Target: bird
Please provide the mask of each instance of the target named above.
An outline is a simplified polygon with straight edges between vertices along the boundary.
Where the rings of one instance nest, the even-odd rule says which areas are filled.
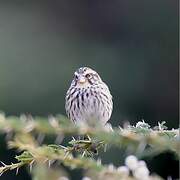
[[[113,107],[113,105],[112,96],[108,87],[105,82],[101,79],[100,75],[94,70],[88,67],[80,67],[74,72],[74,76],[71,83],[69,88],[67,91],[65,99],[65,107],[67,115],[71,121],[78,125],[81,124],[87,124],[90,126],[96,126],[98,125],[105,126],[107,122],[110,118],[112,113]]]

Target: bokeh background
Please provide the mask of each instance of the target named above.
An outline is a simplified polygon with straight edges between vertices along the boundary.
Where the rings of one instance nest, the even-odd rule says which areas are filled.
[[[0,110],[6,113],[6,115],[19,115],[23,113],[46,116],[52,114],[65,114],[64,105],[64,99],[66,91],[70,84],[74,70],[82,66],[88,66],[93,68],[101,75],[103,79],[109,86],[114,98],[114,110],[111,120],[112,126],[122,125],[126,120],[133,124],[139,120],[143,119],[151,125],[155,125],[159,121],[166,121],[168,127],[173,128],[178,128],[178,16],[178,0],[141,0],[137,1],[125,0],[75,0],[31,0],[27,1],[19,0],[0,0]],[[171,176],[178,178],[178,163],[171,154],[167,153],[147,160],[150,166],[151,171],[159,174],[164,177]],[[118,165],[123,161],[123,154],[116,150],[110,150],[102,158],[105,163],[113,162]],[[1,136],[0,141],[0,160],[10,163],[15,152],[7,150],[5,142]],[[31,179],[24,168],[15,178],[15,172],[5,174],[0,179]],[[79,172],[72,172],[72,179],[80,179]]]

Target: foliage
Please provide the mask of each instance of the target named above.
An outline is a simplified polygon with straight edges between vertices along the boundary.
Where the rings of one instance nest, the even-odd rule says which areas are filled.
[[[2,166],[0,168],[0,172],[2,175],[5,171],[16,169],[16,173],[20,167],[26,165],[30,167],[30,171],[32,174],[33,179],[42,179],[40,172],[52,174],[52,179],[68,179],[68,175],[63,169],[61,164],[72,169],[81,168],[85,170],[85,175],[84,179],[137,179],[143,175],[147,175],[147,179],[161,179],[160,177],[153,175],[149,175],[149,171],[144,162],[136,160],[136,156],[128,156],[125,161],[125,166],[116,167],[112,164],[108,165],[103,165],[100,159],[95,160],[94,154],[98,154],[98,149],[106,149],[107,145],[111,147],[114,146],[118,148],[124,148],[128,154],[134,154],[140,159],[145,156],[152,156],[166,151],[170,151],[175,154],[176,157],[179,158],[179,149],[180,145],[179,140],[179,130],[177,129],[167,130],[167,128],[164,124],[164,122],[158,124],[155,128],[151,128],[150,125],[143,121],[139,122],[134,126],[132,126],[113,128],[109,125],[102,127],[98,125],[95,127],[90,127],[85,124],[78,125],[72,124],[69,120],[62,116],[52,117],[47,118],[27,116],[23,115],[20,117],[6,117],[2,114],[0,114],[0,132],[6,134],[6,138],[9,148],[14,148],[20,151],[22,153],[16,156],[17,163],[15,163],[8,165],[2,162]],[[87,137],[84,139],[76,139],[73,137],[66,147],[58,144],[68,135],[72,136],[77,135]],[[43,138],[52,136],[56,139],[55,144],[47,145],[43,143]],[[129,161],[134,163],[136,168],[134,170],[127,162]],[[57,168],[62,170],[57,170]]]

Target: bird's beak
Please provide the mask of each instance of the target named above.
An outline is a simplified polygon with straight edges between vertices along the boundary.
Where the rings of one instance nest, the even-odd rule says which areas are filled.
[[[84,84],[86,82],[86,78],[82,76],[83,77],[79,77],[78,81],[80,84]]]

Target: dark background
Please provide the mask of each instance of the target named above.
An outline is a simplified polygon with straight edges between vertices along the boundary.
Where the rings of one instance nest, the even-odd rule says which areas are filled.
[[[64,99],[66,91],[71,81],[73,73],[76,69],[82,66],[88,66],[94,68],[108,85],[114,98],[114,109],[111,121],[113,126],[122,125],[124,121],[128,121],[133,124],[139,120],[143,119],[151,125],[156,125],[158,121],[166,121],[169,128],[178,128],[178,81],[178,0],[141,0],[137,1],[123,0],[52,0],[31,0],[27,1],[21,0],[0,0],[0,110],[4,112],[8,115],[19,115],[22,113],[30,113],[34,115],[65,114],[64,105]],[[171,175],[178,178],[178,163],[171,154],[163,154],[152,159],[147,159],[152,172],[156,172],[164,177]],[[105,163],[113,162],[117,165],[121,164],[124,157],[116,149],[108,152],[102,157]],[[0,160],[9,163],[13,160],[13,151],[7,151],[3,136],[0,137]],[[24,179],[28,177],[25,172],[21,170],[18,176],[14,177],[14,172],[3,175],[0,179]]]

